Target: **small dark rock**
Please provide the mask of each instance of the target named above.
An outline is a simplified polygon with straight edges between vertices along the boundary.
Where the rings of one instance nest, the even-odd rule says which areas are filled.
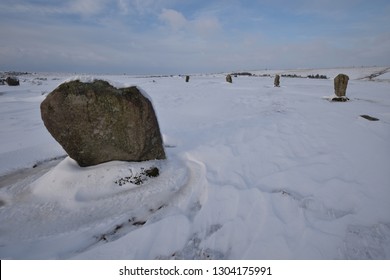
[[[379,119],[368,115],[360,115],[361,117],[366,119],[370,121],[379,121]]]
[[[134,184],[136,185],[140,185],[142,184],[150,178],[154,177],[154,178],[159,176],[159,169],[156,167],[150,167],[152,168],[146,170],[143,168],[141,168],[141,172],[133,174],[132,170],[130,176],[123,177],[113,182],[120,186],[124,185],[128,183]]]
[[[116,232],[122,228],[123,226],[123,224],[119,224],[118,226],[117,224],[114,230],[114,232]]]
[[[145,224],[147,222],[145,221],[137,221],[132,224],[132,225],[137,226],[141,226]]]
[[[145,171],[145,175],[148,177],[158,177],[159,175],[159,169],[156,167],[152,167],[152,168]]]

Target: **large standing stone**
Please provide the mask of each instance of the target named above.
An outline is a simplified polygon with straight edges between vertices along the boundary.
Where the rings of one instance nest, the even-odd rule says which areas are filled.
[[[279,87],[280,85],[280,75],[276,74],[278,75],[275,75],[274,84],[275,87]]]
[[[47,96],[41,104],[41,116],[46,127],[51,134],[61,145],[71,158],[77,161],[80,166],[89,166],[113,160],[134,161],[141,161],[166,158],[158,122],[151,102],[136,86],[117,89],[105,81],[97,80],[91,83],[84,83],[77,80],[62,84]]]
[[[335,94],[337,97],[332,100],[337,101],[345,101],[349,99],[346,96],[346,91],[348,83],[349,78],[347,75],[343,74],[338,74],[334,79],[334,88]]]
[[[232,77],[229,73],[226,77],[226,81],[229,83],[232,83]]]
[[[185,79],[186,82],[189,82],[190,76],[188,74]]]

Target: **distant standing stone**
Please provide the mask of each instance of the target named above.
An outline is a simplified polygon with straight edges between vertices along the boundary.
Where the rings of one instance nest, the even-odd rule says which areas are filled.
[[[15,77],[7,77],[5,80],[6,83],[10,86],[19,86],[20,84],[19,80]]]
[[[335,94],[337,97],[332,100],[337,101],[345,101],[349,99],[346,96],[346,91],[348,83],[349,78],[347,75],[343,74],[338,74],[334,79],[334,88]]]
[[[275,87],[280,87],[280,75],[276,74],[278,75],[275,75],[274,84]]]
[[[232,78],[230,74],[229,73],[226,77],[226,81],[229,83],[232,83]]]
[[[117,89],[105,81],[96,80],[91,83],[84,83],[77,80],[62,84],[47,96],[41,104],[41,114],[43,122],[50,133],[61,145],[71,158],[77,161],[80,166],[89,166],[114,160],[131,161],[142,161],[166,158],[158,122],[151,102],[136,86]]]
[[[187,75],[185,79],[186,82],[189,82],[190,76]]]

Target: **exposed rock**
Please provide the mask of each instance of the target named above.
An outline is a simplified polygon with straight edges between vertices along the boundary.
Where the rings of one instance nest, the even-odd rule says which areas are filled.
[[[280,75],[275,75],[274,84],[275,87],[279,87],[280,85]]]
[[[134,161],[141,161],[166,158],[159,126],[151,101],[141,93],[137,87],[132,87],[117,89],[105,81],[97,80],[91,83],[84,83],[77,80],[62,84],[47,96],[41,104],[41,115],[46,127],[51,134],[61,145],[71,158],[77,161],[80,166],[89,166],[113,160]]]
[[[124,185],[128,183],[134,184],[136,185],[140,185],[144,183],[149,179],[147,178],[158,177],[159,175],[159,169],[156,167],[152,167],[146,170],[143,168],[141,168],[141,171],[134,174],[133,172],[128,176],[119,179],[114,182],[120,186]]]
[[[189,82],[190,76],[187,75],[185,79],[186,82]]]
[[[349,78],[347,75],[343,74],[338,74],[334,79],[334,85],[335,95],[338,97],[345,97],[346,95],[346,91],[348,83]]]
[[[379,119],[368,115],[360,115],[361,117],[366,119],[370,121],[379,121]]]
[[[226,77],[226,81],[230,83],[232,83],[232,77],[229,73]]]
[[[7,77],[5,80],[6,83],[10,86],[19,86],[20,84],[19,80],[15,77]]]

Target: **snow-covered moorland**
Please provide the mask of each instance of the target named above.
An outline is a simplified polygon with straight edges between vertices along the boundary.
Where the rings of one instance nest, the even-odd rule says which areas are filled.
[[[233,77],[233,84],[226,83],[224,75],[192,75],[188,84],[183,77],[139,77],[122,75],[97,77],[118,83],[139,85],[152,99],[163,135],[168,160],[137,163],[111,162],[83,169],[69,158],[46,130],[41,120],[39,106],[47,94],[70,76],[61,73],[19,75],[21,85],[16,87],[0,86],[0,259],[390,259],[390,95],[389,68],[361,68],[273,71],[255,71],[256,75],[270,74],[271,77]],[[324,98],[333,95],[333,77],[342,72],[350,76],[347,92],[350,102],[334,103]],[[329,79],[281,78],[281,88],[273,87],[273,74],[295,74],[300,75],[326,75]],[[143,178],[142,183],[129,179],[142,177],[143,169],[158,167],[161,174],[155,178]],[[380,120],[371,121],[360,116],[367,115]]]

